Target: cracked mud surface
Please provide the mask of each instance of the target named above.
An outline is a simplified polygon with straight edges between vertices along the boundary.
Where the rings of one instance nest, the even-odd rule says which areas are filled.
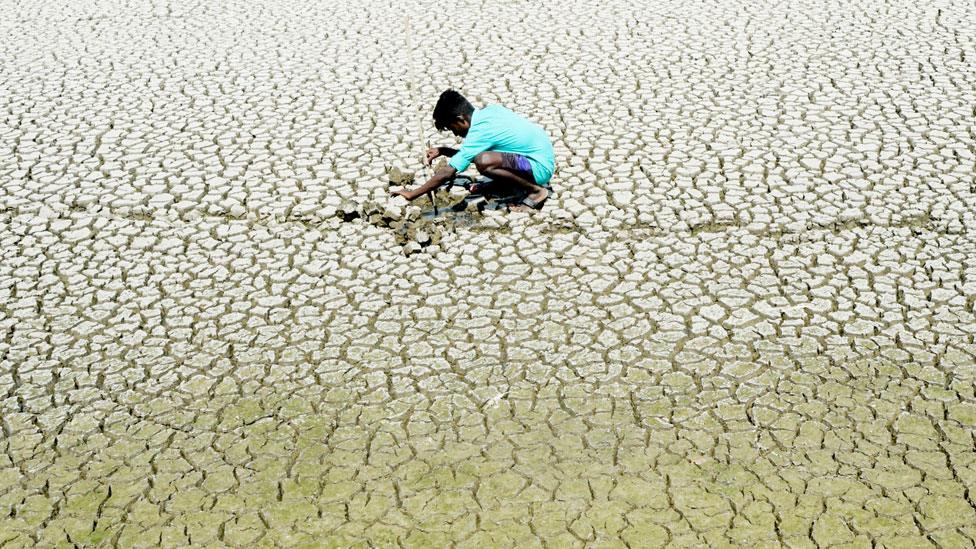
[[[976,317],[976,69],[976,10],[967,2],[635,3],[485,2],[442,14],[435,4],[173,3],[0,3],[0,466],[0,547],[61,546],[621,546],[972,547],[976,538]],[[358,213],[388,200],[387,166],[409,166],[423,150],[412,135],[441,90],[453,84],[478,104],[501,102],[538,120],[555,138],[558,194],[539,215],[488,213],[467,224],[440,223],[426,246],[406,255],[395,231]],[[418,66],[428,67],[411,93],[399,28],[412,12]]]

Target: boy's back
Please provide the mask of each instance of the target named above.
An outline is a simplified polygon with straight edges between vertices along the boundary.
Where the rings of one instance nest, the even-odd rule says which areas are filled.
[[[554,151],[550,140],[543,128],[501,105],[493,104],[480,109],[476,109],[471,118],[471,127],[458,152],[451,160],[450,165],[462,172],[479,153],[487,151],[514,153],[524,156],[530,161],[533,175],[537,183],[544,184],[551,179],[555,165]]]

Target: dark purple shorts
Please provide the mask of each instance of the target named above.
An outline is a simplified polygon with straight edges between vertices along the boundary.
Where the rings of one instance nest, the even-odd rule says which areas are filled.
[[[530,181],[535,182],[530,161],[525,157],[519,154],[502,152],[500,154],[502,158],[502,167],[511,171],[516,172]]]

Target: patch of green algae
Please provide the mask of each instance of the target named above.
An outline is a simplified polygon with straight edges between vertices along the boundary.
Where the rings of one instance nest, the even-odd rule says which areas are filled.
[[[143,498],[144,482],[117,482],[112,479],[145,479],[149,474],[147,459],[84,461],[66,449],[53,469],[69,486],[57,526],[79,545],[100,545],[118,533],[123,516],[127,527],[119,542],[145,540],[128,527],[158,533],[173,544],[217,545],[219,529],[227,542],[263,547],[278,544],[313,547],[440,546],[464,538],[469,546],[537,545],[537,535],[554,543],[588,540],[595,546],[625,540],[634,545],[663,546],[762,544],[857,546],[884,538],[893,546],[921,539],[917,525],[936,531],[948,542],[956,539],[950,531],[976,522],[976,516],[947,469],[943,437],[968,439],[954,424],[965,424],[975,412],[970,404],[947,405],[945,426],[938,416],[905,414],[906,405],[917,393],[886,380],[819,383],[796,374],[779,383],[780,393],[764,393],[747,406],[699,395],[717,403],[704,414],[691,395],[697,389],[690,376],[671,375],[663,386],[644,387],[646,397],[593,393],[568,388],[541,398],[516,387],[469,420],[451,405],[441,405],[402,421],[389,421],[386,405],[355,404],[316,413],[296,399],[243,398],[221,411],[227,431],[194,448],[182,434],[172,449],[155,453],[150,499]],[[48,501],[33,495],[18,506],[18,521],[36,526],[51,513]],[[71,468],[81,466],[106,477],[71,482]],[[144,450],[140,445],[122,443],[113,452],[132,456]],[[890,456],[881,450],[894,439],[906,451]],[[834,409],[811,397],[816,390],[835,399]],[[52,530],[43,538],[55,546],[68,545]],[[885,414],[879,418],[855,413],[865,405]],[[902,373],[887,370],[889,381]],[[910,387],[915,378],[898,382]]]

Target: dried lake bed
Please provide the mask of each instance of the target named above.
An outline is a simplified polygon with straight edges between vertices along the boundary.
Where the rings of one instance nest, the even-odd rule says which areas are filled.
[[[682,2],[438,2],[180,2],[174,1],[0,2],[0,381],[0,547],[547,546],[974,547],[976,528],[976,6],[964,1]],[[501,103],[536,120],[552,134],[557,156],[556,195],[540,213],[464,212],[428,220],[389,196],[388,166],[416,169],[423,146],[454,143],[433,130],[429,115],[439,92],[453,85],[479,105]]]

